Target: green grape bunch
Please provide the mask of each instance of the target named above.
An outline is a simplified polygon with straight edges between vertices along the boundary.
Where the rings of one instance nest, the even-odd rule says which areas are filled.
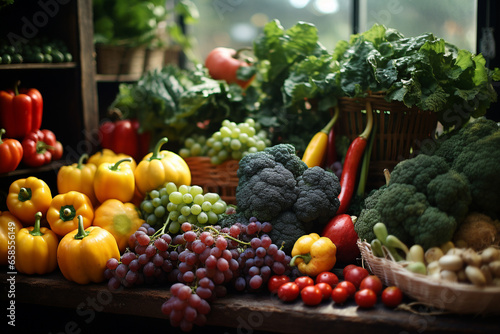
[[[229,159],[239,160],[249,153],[254,153],[262,150],[271,145],[271,141],[267,137],[266,131],[261,129],[260,124],[249,118],[238,124],[227,119],[222,122],[221,127],[217,132],[213,133],[211,137],[207,139],[203,136],[194,135],[186,139],[184,143],[184,147],[180,149],[179,155],[184,158],[196,156],[208,156],[213,164],[220,164]]]
[[[214,225],[218,223],[220,215],[226,212],[227,204],[217,193],[210,192],[204,193],[203,187],[196,185],[181,185],[178,187],[172,182],[168,182],[163,187],[148,192],[140,205],[140,210],[143,217],[148,224],[156,229],[167,223],[169,232],[175,234],[179,232],[182,223],[187,222],[193,225],[201,226],[210,225]]]

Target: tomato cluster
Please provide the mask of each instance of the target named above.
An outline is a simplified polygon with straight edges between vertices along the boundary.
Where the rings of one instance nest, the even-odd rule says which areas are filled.
[[[400,289],[395,286],[391,286],[384,289],[383,284],[377,276],[371,274],[364,268],[354,265],[349,265],[344,268],[343,272],[344,280],[339,282],[338,276],[331,272],[322,272],[314,279],[308,276],[303,276],[297,277],[293,282],[289,277],[284,275],[271,277],[269,281],[268,288],[272,293],[277,293],[278,298],[283,301],[288,302],[294,301],[300,296],[304,304],[311,306],[317,305],[324,301],[332,299],[335,304],[342,304],[353,298],[357,306],[361,308],[370,308],[374,306],[379,298],[386,307],[395,307],[401,303],[403,295]]]

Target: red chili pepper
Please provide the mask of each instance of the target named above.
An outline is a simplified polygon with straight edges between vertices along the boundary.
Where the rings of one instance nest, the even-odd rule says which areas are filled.
[[[336,136],[335,131],[333,126],[328,134],[327,144],[327,148],[325,166],[327,168],[331,168],[331,167],[338,159],[336,148],[335,137]]]
[[[36,131],[28,133],[25,137],[22,142],[23,151],[23,157],[22,162],[31,167],[37,167],[45,165],[52,161],[52,156],[51,149],[54,148],[45,142],[45,137],[44,133],[40,130],[36,130]]]
[[[146,133],[139,134],[139,122],[135,119],[123,119],[125,120],[111,121],[106,121],[101,124],[99,130],[101,137],[101,147],[109,149],[116,153],[122,153],[130,156],[139,161],[149,152],[150,134]]]
[[[371,132],[373,125],[373,116],[370,102],[367,102],[366,106],[367,124],[363,132],[356,138],[353,141],[349,147],[346,154],[340,182],[341,192],[338,197],[340,201],[340,206],[336,214],[341,214],[346,213],[349,207],[350,201],[354,192],[357,178],[358,169],[362,160],[363,153],[367,144],[367,140]]]
[[[15,170],[19,164],[22,159],[23,155],[23,148],[21,144],[18,140],[12,139],[2,139],[2,135],[5,133],[5,129],[0,129],[0,161],[1,159],[0,168],[0,174],[10,172]]]

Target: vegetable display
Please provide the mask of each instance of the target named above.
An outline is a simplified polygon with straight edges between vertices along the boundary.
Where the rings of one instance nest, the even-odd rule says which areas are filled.
[[[30,177],[19,179],[15,181],[10,185],[6,203],[9,210],[24,226],[34,225],[35,220],[35,214],[40,211],[43,217],[50,206],[52,199],[52,194],[50,188],[44,180],[31,176]]]
[[[20,230],[16,235],[16,260],[15,265],[18,272],[28,274],[45,274],[54,271],[57,267],[57,252],[59,240],[56,234],[46,227],[40,227],[40,221],[42,216],[42,212],[38,212],[33,216],[34,226],[26,227]]]
[[[20,142],[16,139],[12,139],[2,138],[5,133],[5,129],[0,129],[0,157],[2,162],[0,165],[0,174],[10,172],[15,170],[18,166],[22,159],[23,155],[23,148]]]
[[[83,220],[81,216],[77,216],[78,222],[78,228],[67,234],[61,239],[57,248],[57,262],[62,273],[67,280],[75,282],[79,284],[87,284],[91,282],[98,283],[105,280],[104,272],[106,268],[106,262],[112,258],[119,259],[120,257],[118,246],[115,239],[111,233],[100,227],[96,226],[91,226],[86,229],[83,226]]]

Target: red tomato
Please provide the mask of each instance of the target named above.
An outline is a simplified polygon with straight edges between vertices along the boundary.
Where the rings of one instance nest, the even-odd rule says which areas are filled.
[[[365,289],[370,289],[374,291],[377,295],[382,291],[383,285],[381,281],[377,276],[373,275],[369,275],[362,280],[359,287],[360,290]]]
[[[376,293],[369,289],[362,289],[364,290],[360,290],[355,293],[355,301],[358,306],[362,308],[370,308],[374,306],[377,300],[377,298]]]
[[[350,270],[354,268],[360,267],[359,266],[352,264],[347,265],[345,268],[344,266],[343,273],[344,278],[346,274],[349,270]]]
[[[322,272],[316,277],[315,282],[316,284],[321,283],[326,283],[330,285],[333,288],[337,285],[339,280],[338,281],[338,276],[331,272]]]
[[[250,66],[246,61],[239,59],[236,50],[229,48],[217,47],[209,53],[205,60],[205,66],[208,70],[211,77],[216,80],[224,80],[228,83],[237,83],[240,87],[245,88],[249,85],[253,78],[247,81],[241,80],[237,78],[237,72],[240,67]]]
[[[314,285],[310,285],[312,286],[307,286],[302,289],[300,294],[304,304],[312,306],[317,305],[323,300],[323,294],[321,290],[316,286]]]
[[[278,298],[283,301],[291,301],[296,300],[300,293],[299,287],[296,283],[292,282],[287,282],[279,287],[278,290]]]
[[[349,281],[354,284],[354,286],[358,289],[362,280],[369,275],[369,273],[366,269],[361,267],[357,267],[350,270],[346,272],[346,274],[344,277],[346,281]]]
[[[294,282],[299,286],[299,290],[301,290],[307,286],[309,286],[314,285],[314,281],[311,277],[307,276],[299,276],[301,277],[297,277]]]
[[[345,288],[338,286],[332,290],[332,292],[331,297],[334,302],[338,304],[342,304],[348,299],[350,295],[346,288]]]
[[[348,281],[342,281],[335,287],[339,287],[342,288],[346,290],[348,294],[348,297],[353,296],[357,290],[353,283],[352,283]]]
[[[286,275],[274,275],[269,279],[268,284],[268,290],[272,293],[277,293],[278,290],[280,286],[288,282],[290,282],[290,277],[289,277]]]
[[[395,307],[399,305],[402,301],[403,297],[403,295],[401,291],[398,287],[394,286],[391,286],[384,289],[381,296],[382,303],[388,307]]]
[[[323,297],[323,300],[326,300],[330,298],[332,293],[332,287],[330,284],[322,282],[318,283],[315,286],[319,288],[322,293]]]

